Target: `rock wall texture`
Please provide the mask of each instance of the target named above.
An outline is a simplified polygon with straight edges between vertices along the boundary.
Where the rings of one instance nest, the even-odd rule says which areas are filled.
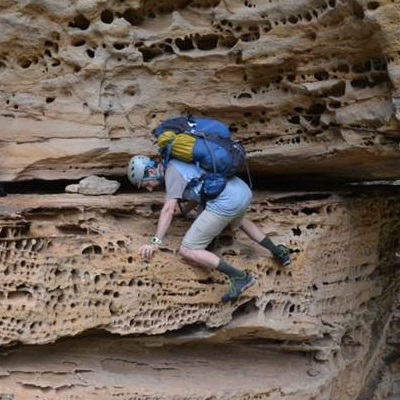
[[[0,200],[1,316],[0,389],[9,388],[17,397],[40,394],[41,398],[87,398],[115,396],[123,399],[168,398],[275,399],[355,399],[364,388],[370,396],[375,391],[366,384],[386,369],[390,370],[383,393],[393,393],[398,375],[393,349],[398,345],[397,315],[398,275],[395,259],[400,221],[399,193],[361,193],[357,192],[259,193],[249,213],[275,241],[288,243],[293,251],[294,263],[288,270],[280,268],[268,252],[239,234],[227,231],[214,245],[214,251],[255,274],[258,283],[235,303],[222,304],[219,297],[226,291],[227,283],[223,276],[185,265],[176,254],[181,233],[191,222],[185,219],[177,220],[162,251],[151,261],[143,262],[135,250],[154,230],[163,195],[126,195],[88,197],[81,195],[14,195]],[[25,350],[9,348],[13,343],[43,344],[91,331],[105,331],[118,335],[134,335],[135,339],[116,341],[112,339],[80,340]]]
[[[338,189],[331,183],[399,179],[400,101],[400,2],[393,0],[290,0],[169,0],[67,0],[2,0],[0,6],[0,178],[13,192],[0,200],[0,399],[177,399],[394,400],[400,398],[400,320],[398,264],[400,207],[398,186],[345,185]],[[149,263],[137,256],[137,247],[153,234],[163,196],[124,189],[126,164],[133,154],[155,155],[157,151],[150,131],[165,117],[187,113],[222,119],[246,146],[251,171],[258,186],[249,214],[276,242],[290,245],[294,261],[290,269],[281,269],[267,252],[251,243],[238,232],[226,232],[214,244],[214,251],[257,275],[257,284],[235,304],[220,303],[227,284],[223,276],[185,265],[175,252],[190,220],[176,219],[165,245]],[[84,196],[76,187],[75,194],[55,193],[61,182],[73,183],[93,175],[116,178],[123,186],[114,196]],[[290,180],[315,190],[265,191],[266,182]],[[316,186],[325,179],[324,190]]]
[[[397,1],[341,1],[337,0],[273,1],[220,1],[214,0],[134,1],[77,0],[62,2],[41,0],[1,1],[0,66],[1,89],[0,110],[2,164],[0,181],[39,179],[75,179],[94,174],[122,175],[131,154],[156,152],[149,132],[163,117],[189,112],[219,118],[229,124],[234,134],[246,144],[253,173],[276,175],[308,174],[338,177],[342,179],[374,179],[397,178],[399,109],[399,5]]]

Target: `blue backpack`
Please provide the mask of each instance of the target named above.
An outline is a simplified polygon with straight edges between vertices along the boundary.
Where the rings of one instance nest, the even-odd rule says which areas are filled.
[[[160,123],[153,132],[157,140],[163,160],[167,163],[170,158],[176,158],[188,162],[198,164],[205,170],[223,174],[225,176],[230,177],[243,170],[246,159],[246,152],[242,144],[238,141],[231,139],[229,128],[224,124],[218,120],[206,118],[198,118],[190,116],[182,116],[168,119]]]
[[[200,133],[204,133],[210,135],[215,135],[222,138],[230,139],[230,131],[227,125],[217,120],[208,118],[196,118],[198,117],[188,116],[183,116],[170,118],[163,121],[154,129],[153,134],[158,138],[164,131],[172,131],[177,134],[182,133],[191,133],[195,134]]]
[[[191,116],[181,116],[167,119],[160,123],[153,132],[157,140],[165,168],[170,158],[176,158],[186,162],[195,163],[207,172],[193,182],[189,182],[188,187],[193,187],[202,181],[201,200],[206,201],[217,197],[224,189],[229,178],[242,171],[246,161],[246,152],[241,142],[230,139],[230,131],[227,125],[217,120],[208,118],[199,118]]]

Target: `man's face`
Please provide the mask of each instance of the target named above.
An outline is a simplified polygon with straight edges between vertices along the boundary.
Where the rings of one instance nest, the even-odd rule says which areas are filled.
[[[140,182],[138,185],[139,188],[144,188],[149,191],[152,192],[156,187],[160,186],[160,180],[156,178],[153,178],[155,179]]]
[[[161,184],[161,180],[160,180],[158,171],[153,168],[151,168],[146,171],[144,176],[144,180],[138,183],[138,188],[144,188],[149,191],[151,192]]]

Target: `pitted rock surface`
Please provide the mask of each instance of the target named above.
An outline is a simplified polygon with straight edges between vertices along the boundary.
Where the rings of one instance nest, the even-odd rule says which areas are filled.
[[[116,2],[95,0],[58,3],[49,0],[21,1],[1,3],[1,32],[0,75],[2,82],[0,97],[0,118],[3,166],[0,170],[0,181],[40,179],[78,179],[91,175],[123,175],[130,156],[142,153],[149,155],[157,153],[150,131],[164,118],[176,114],[191,113],[219,118],[229,125],[234,136],[245,143],[252,172],[262,175],[288,176],[308,174],[335,177],[344,180],[398,179],[399,147],[399,3],[392,1],[347,1],[341,0],[295,1],[210,1],[200,0],[128,1]]]
[[[271,357],[268,350],[293,353],[291,369],[282,371],[282,387],[277,380],[252,390],[245,379],[219,395],[221,399],[235,398],[264,399],[273,394],[275,399],[285,398],[287,389],[295,399],[309,398],[318,386],[318,399],[326,399],[337,381],[341,387],[335,391],[343,399],[351,399],[362,390],[364,380],[381,364],[389,331],[393,332],[392,340],[397,341],[396,330],[389,327],[397,321],[391,310],[398,292],[395,251],[397,244],[393,239],[399,228],[400,210],[396,190],[383,196],[350,191],[334,195],[328,192],[274,194],[269,192],[257,195],[249,215],[277,242],[284,242],[292,249],[294,261],[290,268],[281,268],[266,250],[249,241],[239,232],[226,231],[214,245],[214,250],[235,264],[254,272],[258,283],[233,304],[221,304],[220,297],[227,289],[227,282],[221,274],[185,265],[176,254],[182,232],[191,222],[185,219],[177,219],[164,245],[152,260],[145,262],[137,255],[137,248],[154,230],[163,197],[161,193],[91,197],[71,194],[42,196],[10,195],[0,200],[1,226],[0,234],[2,286],[1,319],[0,324],[2,345],[51,343],[61,338],[98,330],[120,335],[134,335],[140,338],[131,340],[133,348],[141,343],[152,348],[188,344],[179,357],[168,352],[165,363],[181,363],[178,358],[193,355],[191,344],[198,342],[205,352],[210,344],[226,343],[227,363],[244,363],[242,368],[264,368],[264,357]],[[105,366],[95,368],[83,391],[79,391],[79,358],[74,371],[62,372],[67,383],[61,385],[35,381],[31,395],[49,386],[66,398],[75,393],[93,395],[94,391],[105,399],[110,395],[108,381],[98,388],[95,383]],[[26,393],[30,378],[28,373],[17,372],[20,350],[10,352],[4,347],[0,387],[16,387],[15,393]],[[143,362],[126,360],[112,362],[122,380],[120,396],[125,399],[138,370],[128,366]],[[165,377],[172,386],[164,393],[165,398],[193,398],[182,387],[182,365],[176,367],[179,378]],[[228,356],[241,341],[245,348],[254,346],[261,352],[257,361],[244,349],[238,362]],[[153,398],[164,398],[156,391],[145,389],[157,375],[150,374],[152,367],[142,375],[143,394]],[[219,393],[218,384],[208,388],[208,380],[195,386],[196,398],[206,399],[210,392]],[[201,370],[193,368],[187,378],[203,381]],[[93,362],[114,356],[101,354],[94,349]],[[63,366],[63,345],[53,355]],[[158,359],[163,351],[152,350],[146,357]],[[52,370],[52,359],[46,358],[43,368]],[[26,362],[34,368],[35,350]],[[288,376],[300,365],[297,380]],[[364,368],[360,360],[371,362],[371,368]],[[289,390],[285,382],[288,378],[294,386]],[[102,339],[97,343],[101,348],[108,339]],[[306,384],[301,377],[305,372],[308,377]],[[139,359],[145,356],[132,349]],[[45,355],[49,347],[42,347]]]
[[[398,265],[399,197],[397,186],[350,186],[336,191],[332,183],[399,180],[400,2],[392,0],[228,0],[77,0],[64,2],[47,0],[2,0],[0,6],[0,183],[5,183],[9,195],[0,199],[0,399],[190,399],[397,400],[400,396]],[[186,265],[175,252],[190,221],[177,218],[161,251],[148,263],[138,256],[137,247],[153,235],[163,195],[144,194],[124,185],[127,162],[133,154],[157,155],[152,129],[164,118],[188,113],[219,119],[229,125],[233,137],[245,145],[256,193],[249,214],[275,242],[289,245],[294,259],[291,268],[281,269],[267,251],[248,241],[240,232],[224,232],[214,244],[214,250],[236,265],[254,272],[258,282],[234,304],[223,305],[220,300],[228,285],[223,275]],[[74,185],[92,175],[113,179],[122,185],[116,195],[88,196],[58,193],[55,187]],[[285,181],[303,189],[281,190]]]

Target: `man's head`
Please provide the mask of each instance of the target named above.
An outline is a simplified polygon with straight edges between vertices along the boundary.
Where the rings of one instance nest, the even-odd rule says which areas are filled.
[[[138,187],[143,187],[150,191],[161,184],[163,180],[160,169],[161,169],[160,165],[146,156],[140,155],[132,157],[128,165],[127,174],[128,178],[132,184]]]

